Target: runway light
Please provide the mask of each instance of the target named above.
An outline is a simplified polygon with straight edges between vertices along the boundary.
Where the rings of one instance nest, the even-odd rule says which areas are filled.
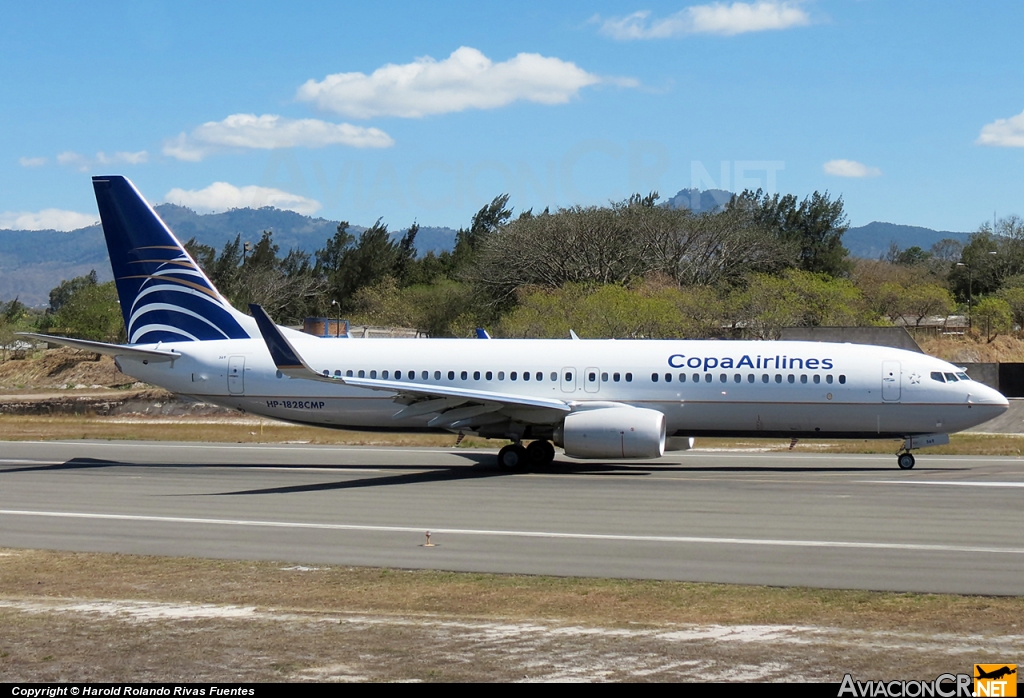
[[[424,547],[435,547],[433,543],[431,541],[431,535],[430,531],[426,531],[425,535],[426,537],[426,543],[425,541]]]

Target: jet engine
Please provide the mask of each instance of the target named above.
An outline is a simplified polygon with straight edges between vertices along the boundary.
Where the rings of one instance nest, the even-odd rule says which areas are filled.
[[[577,458],[590,459],[622,459],[655,458],[664,456],[666,440],[666,427],[664,414],[656,410],[627,407],[609,407],[572,413],[565,418],[563,426],[555,430],[554,437],[555,444],[564,448],[566,455]]]

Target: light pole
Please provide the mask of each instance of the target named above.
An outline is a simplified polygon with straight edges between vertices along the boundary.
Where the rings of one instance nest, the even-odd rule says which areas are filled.
[[[968,312],[969,330],[973,330],[972,313],[972,306],[973,292],[972,288],[973,274],[973,266],[959,261],[956,266],[964,267],[968,270],[969,276],[969,287]],[[989,251],[988,255],[997,255],[997,251]]]
[[[337,308],[336,313],[336,337],[340,337],[340,305],[337,300],[331,300],[331,306]]]

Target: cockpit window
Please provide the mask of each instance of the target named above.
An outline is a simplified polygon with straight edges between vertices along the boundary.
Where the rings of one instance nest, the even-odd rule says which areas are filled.
[[[948,383],[949,382],[956,382],[959,380],[958,379],[955,374],[951,373],[945,373],[944,375]]]
[[[941,372],[931,372],[930,377],[934,380],[942,383],[946,382]]]
[[[962,380],[967,381],[965,380],[970,380],[970,378],[966,373],[962,372],[957,372],[956,374],[959,379]]]

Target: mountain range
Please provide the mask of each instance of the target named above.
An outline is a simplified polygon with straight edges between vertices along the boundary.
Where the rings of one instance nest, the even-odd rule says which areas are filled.
[[[101,228],[98,224],[69,232],[52,231],[0,230],[0,301],[17,297],[27,305],[37,307],[47,305],[49,291],[63,280],[86,274],[95,269],[101,281],[110,280],[111,274]],[[254,209],[245,208],[204,215],[175,204],[156,205],[157,212],[183,242],[195,237],[199,242],[220,249],[238,235],[255,243],[264,230],[272,230],[274,241],[283,252],[295,248],[311,253],[321,248],[335,234],[338,222],[269,207]],[[873,221],[867,225],[848,229],[842,241],[853,256],[876,259],[886,254],[893,240],[903,249],[917,245],[926,250],[944,237],[966,242],[970,234]],[[712,211],[726,204],[732,195],[729,191],[684,189],[668,200],[666,205],[675,208],[688,208],[698,213]],[[419,254],[453,249],[456,231],[446,227],[421,227],[415,241]],[[366,229],[362,226],[351,225],[348,232],[357,234]],[[404,233],[404,229],[391,232],[396,239]]]

